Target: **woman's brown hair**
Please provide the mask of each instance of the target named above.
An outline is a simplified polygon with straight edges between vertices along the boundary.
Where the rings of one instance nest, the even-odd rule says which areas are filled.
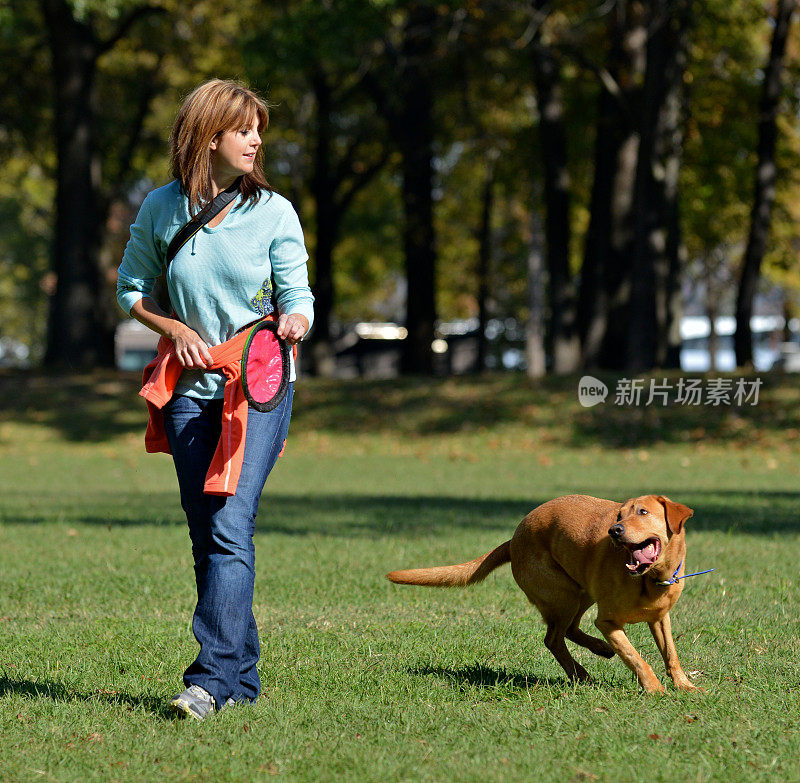
[[[258,119],[258,132],[263,133],[268,126],[269,114],[267,103],[248,88],[235,81],[214,79],[199,86],[186,98],[176,118],[170,137],[170,151],[172,174],[188,197],[190,211],[194,216],[210,203],[212,197],[210,144],[215,137],[222,133],[251,126],[254,119]],[[242,175],[239,187],[241,194],[253,204],[258,201],[263,191],[272,192],[262,169],[262,147],[258,148],[252,172]]]

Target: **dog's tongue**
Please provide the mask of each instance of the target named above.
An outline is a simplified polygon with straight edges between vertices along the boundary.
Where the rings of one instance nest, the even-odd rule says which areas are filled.
[[[642,548],[630,551],[634,566],[638,567],[644,564],[652,564],[657,558],[657,553],[655,543],[651,541],[644,546]]]

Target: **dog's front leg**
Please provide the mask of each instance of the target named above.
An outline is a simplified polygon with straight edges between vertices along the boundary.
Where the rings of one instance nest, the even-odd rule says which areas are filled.
[[[625,633],[623,627],[614,621],[598,617],[595,624],[607,640],[609,644],[625,663],[636,675],[639,682],[648,693],[663,693],[665,690],[652,669],[639,654],[630,642]]]
[[[696,686],[690,681],[684,672],[678,659],[675,645],[672,637],[670,616],[668,612],[659,620],[649,624],[650,629],[663,658],[667,672],[676,687],[681,690],[692,691],[697,690]]]

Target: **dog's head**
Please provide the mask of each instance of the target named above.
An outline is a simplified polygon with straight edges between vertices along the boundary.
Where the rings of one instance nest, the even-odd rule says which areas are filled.
[[[693,509],[662,496],[648,495],[631,499],[621,504],[615,524],[608,531],[612,539],[627,550],[629,555],[627,566],[632,575],[643,575],[659,562],[672,538],[682,534],[685,521],[693,515]]]

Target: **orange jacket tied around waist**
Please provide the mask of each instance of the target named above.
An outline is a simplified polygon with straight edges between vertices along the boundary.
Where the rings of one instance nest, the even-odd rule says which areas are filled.
[[[228,341],[208,349],[213,361],[207,369],[221,371],[227,379],[224,391],[221,436],[205,479],[204,492],[210,495],[231,496],[235,494],[243,464],[247,426],[248,405],[241,383],[241,361],[249,330],[244,330]],[[148,453],[160,452],[172,454],[166,435],[162,408],[172,397],[183,368],[175,352],[174,343],[163,336],[158,342],[158,355],[144,368],[143,387],[139,393],[148,403],[149,419],[145,436],[145,448]]]

